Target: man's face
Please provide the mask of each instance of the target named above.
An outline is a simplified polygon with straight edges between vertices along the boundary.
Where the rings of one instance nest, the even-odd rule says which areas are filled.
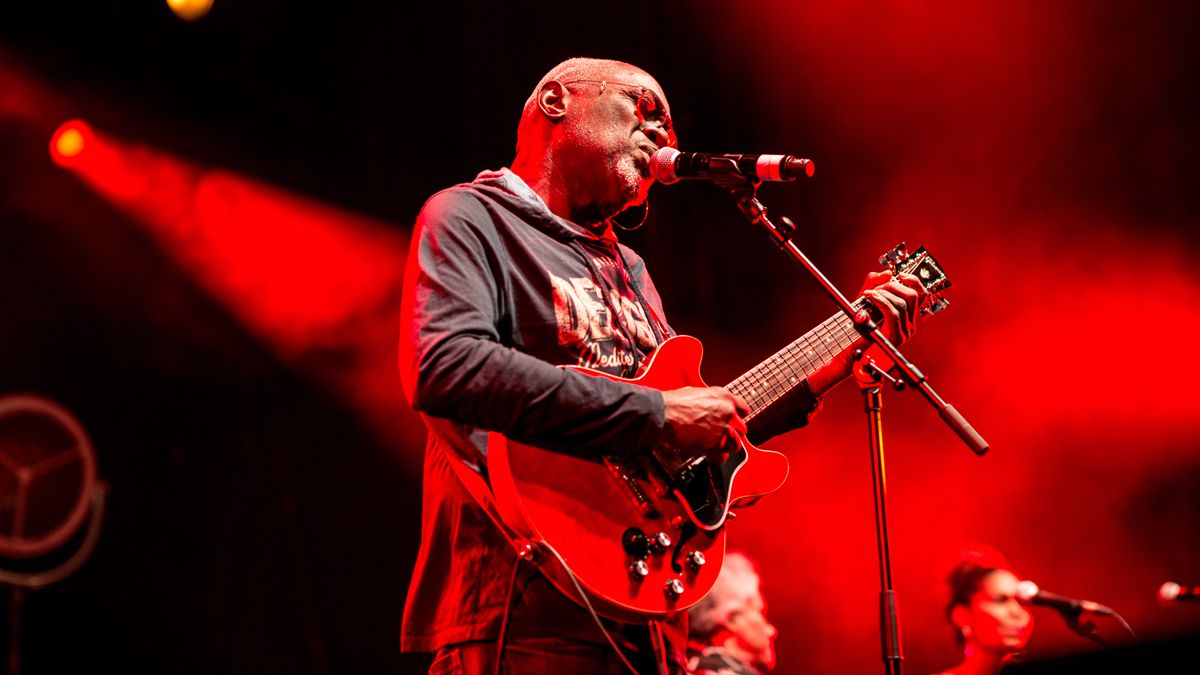
[[[663,107],[658,116],[670,120],[666,100],[656,81],[644,72],[636,70],[619,70],[587,80],[564,83],[572,95],[570,110],[564,121],[554,157],[556,163],[567,174],[572,193],[581,196],[580,202],[596,212],[587,214],[599,222],[631,205],[643,202],[653,181],[649,168],[650,158],[659,147],[670,144],[672,138],[656,117],[645,115],[657,106]],[[645,94],[647,88],[653,95]]]

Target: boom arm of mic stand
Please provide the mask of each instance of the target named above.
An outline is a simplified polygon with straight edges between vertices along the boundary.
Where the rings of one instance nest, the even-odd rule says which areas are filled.
[[[793,242],[794,227],[781,228],[769,219],[766,207],[756,198],[758,184],[742,177],[732,175],[723,177],[717,183],[728,190],[734,197],[738,207],[749,221],[763,227],[779,247],[789,253],[791,258],[809,272],[827,294],[845,314],[855,320],[855,324],[861,334],[879,347],[888,358],[894,363],[904,382],[916,389],[935,407],[940,417],[976,455],[984,455],[990,446],[953,406],[947,403],[935,392],[917,367],[906,359],[873,322],[868,320],[865,324],[856,319],[856,312],[850,302]]]

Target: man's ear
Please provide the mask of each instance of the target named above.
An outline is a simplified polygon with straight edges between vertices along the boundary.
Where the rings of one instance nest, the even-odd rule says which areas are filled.
[[[544,84],[537,97],[538,109],[549,118],[556,121],[561,119],[565,116],[571,94],[562,83],[552,80]]]

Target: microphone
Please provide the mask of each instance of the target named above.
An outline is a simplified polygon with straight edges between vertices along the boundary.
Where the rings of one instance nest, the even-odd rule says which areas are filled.
[[[812,161],[788,155],[766,154],[761,155],[685,153],[670,147],[662,147],[651,156],[650,171],[656,181],[665,185],[675,183],[681,180],[709,180],[716,181],[722,177],[734,176],[760,181],[790,181],[814,176],[815,166]]]
[[[1098,603],[1086,600],[1078,600],[1040,590],[1036,583],[1026,580],[1019,583],[1016,595],[1020,600],[1054,608],[1068,618],[1075,617],[1084,611],[1103,616],[1112,616],[1116,613],[1109,608]]]
[[[1166,605],[1182,602],[1191,602],[1200,601],[1200,587],[1186,587],[1174,582],[1166,582],[1159,588],[1157,596],[1160,603]]]

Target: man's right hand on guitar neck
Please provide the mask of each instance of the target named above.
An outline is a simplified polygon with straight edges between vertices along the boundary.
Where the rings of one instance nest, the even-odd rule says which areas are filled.
[[[740,397],[721,387],[686,387],[662,392],[665,409],[665,429],[668,443],[680,449],[701,452],[708,452],[720,447],[732,432],[746,434],[747,428],[741,416],[750,412],[747,403]]]

